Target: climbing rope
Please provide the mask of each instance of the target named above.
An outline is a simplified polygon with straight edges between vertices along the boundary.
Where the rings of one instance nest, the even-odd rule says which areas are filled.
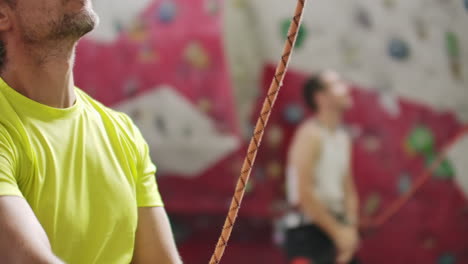
[[[299,31],[303,16],[306,0],[298,0],[294,16],[290,26],[286,42],[280,62],[278,64],[274,77],[266,97],[251,140],[248,149],[235,190],[228,214],[223,227],[222,232],[218,241],[213,255],[209,263],[212,264],[219,264],[226,248],[236,220],[245,192],[247,185],[263,135],[271,113],[286,74],[290,59]]]

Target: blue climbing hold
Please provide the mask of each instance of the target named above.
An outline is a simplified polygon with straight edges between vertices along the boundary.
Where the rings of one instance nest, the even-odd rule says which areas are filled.
[[[177,8],[175,3],[171,0],[167,0],[167,1],[162,2],[158,11],[158,15],[159,21],[163,22],[164,23],[169,23],[173,21],[175,17],[177,12]]]
[[[299,105],[293,104],[286,107],[284,113],[284,118],[288,123],[293,124],[297,124],[303,120],[304,116],[304,110]]]
[[[407,59],[410,55],[410,48],[407,42],[399,38],[395,38],[390,41],[389,46],[389,50],[390,56],[397,60],[398,60],[402,61]]]
[[[464,0],[465,7],[468,12],[468,0]]]
[[[404,194],[408,192],[411,188],[412,184],[411,176],[406,173],[404,173],[400,178],[398,184],[398,191],[400,194]]]

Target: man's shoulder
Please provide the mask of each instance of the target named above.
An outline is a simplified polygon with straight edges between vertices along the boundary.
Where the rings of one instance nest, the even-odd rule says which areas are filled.
[[[0,91],[0,107],[1,111],[0,118],[0,143],[3,147],[8,146],[12,147],[15,146],[15,142],[20,143],[25,141],[24,135],[25,129],[18,115],[11,104]]]
[[[5,155],[9,155],[10,158],[16,155],[15,153],[18,153],[18,147],[15,143],[14,137],[14,133],[12,133],[11,129],[8,129],[5,125],[0,122],[0,153],[4,158],[8,156]]]
[[[77,89],[78,95],[81,99],[86,109],[94,111],[102,117],[107,118],[112,120],[110,121],[116,122],[122,124],[126,126],[131,125],[131,121],[130,117],[126,114],[106,106],[97,100],[93,98],[81,89]]]
[[[319,138],[320,136],[320,129],[315,119],[311,118],[305,120],[298,126],[296,134],[311,138]]]
[[[345,140],[348,141],[352,141],[352,134],[353,132],[350,127],[344,125],[340,127],[339,132],[340,136]]]
[[[82,90],[78,89],[78,95],[82,99],[84,106],[88,111],[94,113],[92,114],[98,115],[101,120],[103,120],[104,125],[108,130],[112,130],[121,136],[131,141],[135,140],[137,135],[135,126],[131,118],[125,113],[116,110],[104,105],[100,102],[93,98]]]

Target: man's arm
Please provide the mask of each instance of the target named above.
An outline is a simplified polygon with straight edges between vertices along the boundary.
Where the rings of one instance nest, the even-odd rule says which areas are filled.
[[[346,218],[349,224],[355,227],[359,226],[359,200],[355,185],[352,174],[351,169],[345,179],[344,185],[345,193],[345,202],[346,214]]]
[[[138,223],[136,233],[134,253],[133,257],[132,264],[181,264],[182,262],[178,253],[167,214],[164,208],[155,178],[156,168],[151,159],[149,146],[138,128],[127,115],[122,114],[122,117],[128,125],[129,129],[133,135],[133,141],[137,155],[137,159],[138,177],[136,189],[138,212]]]
[[[23,198],[11,196],[4,196],[0,198],[0,263],[35,264],[63,264],[53,253],[49,241],[45,232],[28,204]]]
[[[137,230],[134,255],[132,263],[135,264],[152,264],[156,263],[161,264],[181,264],[182,262],[179,256],[173,236],[168,217],[163,207],[140,207],[138,213],[138,226]]]

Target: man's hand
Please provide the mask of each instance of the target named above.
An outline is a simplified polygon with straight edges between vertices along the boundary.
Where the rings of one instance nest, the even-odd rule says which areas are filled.
[[[337,257],[336,262],[339,264],[345,264],[349,263],[352,259],[359,245],[359,238],[358,233],[355,227],[347,226],[343,226],[336,235],[333,239],[337,250]]]

